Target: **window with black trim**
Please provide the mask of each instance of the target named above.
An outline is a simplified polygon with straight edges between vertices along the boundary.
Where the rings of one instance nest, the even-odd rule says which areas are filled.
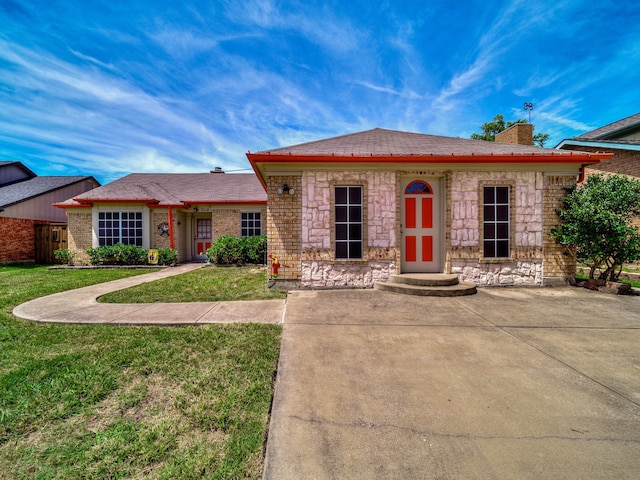
[[[484,253],[484,258],[506,258],[510,257],[510,186],[485,186],[483,191],[484,197],[484,219],[483,223]]]
[[[254,236],[258,236],[262,234],[261,221],[261,212],[242,212],[241,215],[241,236],[244,237]]]
[[[131,245],[142,246],[143,227],[142,226],[142,212],[122,212],[117,211],[113,212],[98,212],[98,241],[100,246],[109,246],[118,243],[122,243],[126,245]]]
[[[335,255],[336,259],[362,259],[363,253],[363,186],[335,186],[334,191],[335,238]]]

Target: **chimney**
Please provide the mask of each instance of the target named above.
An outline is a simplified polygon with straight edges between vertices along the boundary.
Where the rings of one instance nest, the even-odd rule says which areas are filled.
[[[221,167],[215,167],[214,170],[211,170],[210,173],[220,173],[224,174],[225,173]]]
[[[495,141],[499,143],[527,145],[533,145],[533,125],[529,123],[517,123],[495,135]]]

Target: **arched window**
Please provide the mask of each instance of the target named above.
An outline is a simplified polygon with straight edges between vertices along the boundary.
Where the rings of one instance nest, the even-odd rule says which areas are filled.
[[[405,194],[432,194],[433,191],[430,185],[426,182],[422,180],[415,180],[408,185],[405,190]]]

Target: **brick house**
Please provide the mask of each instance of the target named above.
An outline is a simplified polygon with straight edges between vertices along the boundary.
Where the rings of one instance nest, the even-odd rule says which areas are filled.
[[[218,168],[209,173],[187,174],[131,174],[101,187],[55,205],[66,210],[68,218],[69,248],[77,253],[77,259],[88,260],[85,248],[118,243],[133,244],[147,248],[169,247],[177,250],[179,261],[206,261],[205,251],[215,240],[224,235],[246,236],[259,235],[263,232],[262,223],[266,213],[266,193],[254,174],[226,174]]]
[[[378,129],[281,148],[247,154],[248,159],[267,192],[268,201],[266,218],[269,252],[277,256],[282,265],[277,282],[312,288],[350,286],[371,287],[376,281],[385,281],[393,274],[415,272],[436,272],[457,274],[460,279],[483,285],[540,285],[563,284],[575,274],[575,259],[566,256],[548,233],[558,220],[555,211],[560,205],[566,188],[575,184],[584,165],[599,163],[611,154],[560,151],[532,146],[532,125],[517,124],[498,135],[496,143]]]
[[[0,161],[0,239],[0,263],[12,262],[35,261],[47,263],[53,260],[53,249],[65,248],[67,219],[63,211],[53,207],[52,203],[62,201],[73,195],[81,194],[100,185],[96,179],[90,176],[39,176],[19,161]]]
[[[612,158],[607,162],[590,166],[585,173],[605,172],[618,173],[640,178],[640,113],[628,117],[570,139],[566,139],[561,142],[555,148],[563,150],[577,150],[589,152],[609,152],[613,154]]]

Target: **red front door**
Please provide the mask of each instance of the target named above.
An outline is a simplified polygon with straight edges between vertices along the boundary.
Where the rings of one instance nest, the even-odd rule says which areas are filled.
[[[194,254],[195,260],[206,261],[206,250],[211,246],[212,232],[212,223],[211,218],[198,218],[196,221],[196,235],[195,244],[196,249]]]
[[[402,262],[401,269],[403,273],[419,272],[430,273],[441,271],[440,258],[439,225],[439,193],[437,189],[439,185],[437,179],[424,180],[412,178],[403,182],[402,211]]]

